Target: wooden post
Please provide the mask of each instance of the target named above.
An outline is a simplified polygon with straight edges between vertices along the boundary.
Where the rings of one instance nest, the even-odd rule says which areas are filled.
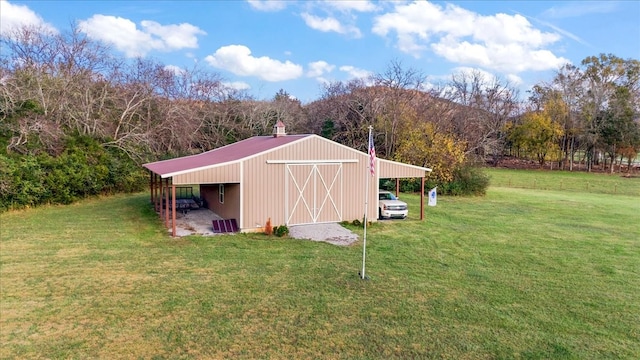
[[[424,195],[425,191],[424,190],[425,183],[425,179],[423,176],[421,179],[421,189],[420,208],[420,220],[423,220],[424,218]]]
[[[158,212],[160,211],[159,206],[160,208],[160,186],[157,175],[154,178],[155,187],[154,188],[154,209],[157,213]]]
[[[155,174],[151,171],[149,171],[149,175],[150,193],[150,201],[152,205],[154,202],[154,192],[153,194],[154,188],[154,180]]]
[[[159,188],[158,205],[160,218],[164,221],[164,212],[162,204],[164,197],[164,181],[161,177],[160,179]]]
[[[169,200],[170,202],[169,195],[170,195],[169,188],[169,178],[167,178],[166,183],[166,188],[165,186],[166,191],[165,204],[165,212],[164,210],[165,216],[165,226],[168,228],[170,224],[169,223],[169,207],[170,205]]]
[[[399,178],[396,178],[396,187],[395,196],[398,197],[399,195],[399,189],[400,183]]]
[[[172,186],[172,200],[171,198],[172,204],[172,236],[175,237],[176,235],[176,187],[173,183]]]
[[[158,211],[159,211],[160,203],[160,186],[159,179],[161,182],[161,178],[160,178],[156,175],[154,180],[155,182],[154,196],[155,204],[155,210]]]

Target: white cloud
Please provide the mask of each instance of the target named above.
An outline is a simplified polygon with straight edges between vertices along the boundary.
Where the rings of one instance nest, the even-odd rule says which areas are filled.
[[[482,79],[483,84],[491,86],[490,85],[498,83],[504,85],[508,85],[511,87],[517,87],[523,84],[523,80],[518,76],[514,74],[508,74],[503,78],[494,73],[483,70],[479,68],[466,67],[457,67],[453,69],[453,76],[458,76],[462,75],[470,78],[475,75],[479,75],[480,79]],[[451,75],[448,78],[449,81],[451,79]]]
[[[553,18],[561,18],[578,17],[591,14],[597,14],[610,13],[616,11],[618,7],[618,1],[577,1],[575,2],[567,2],[561,5],[552,7],[543,12],[542,16]]]
[[[315,80],[319,82],[321,84],[326,85],[331,84],[331,80],[328,79],[324,77],[320,76],[318,77],[316,77]]]
[[[534,18],[530,17],[528,17],[541,24],[550,28],[556,32],[559,33],[564,36],[582,44],[587,46],[594,47],[581,38],[574,34],[557,26],[550,23],[549,22]]]
[[[45,31],[56,35],[59,31],[52,25],[46,22],[37,14],[30,9],[25,5],[18,5],[12,4],[7,1],[1,0],[0,3],[0,36],[4,37],[12,31],[25,26],[29,27],[40,28]]]
[[[236,81],[232,82],[223,82],[222,84],[226,87],[237,90],[247,90],[251,88],[251,87],[248,83],[240,81]]]
[[[478,68],[469,67],[463,66],[459,66],[461,67],[456,67],[452,69],[453,76],[457,76],[462,75],[466,77],[471,77],[477,75],[482,79],[484,83],[489,83],[498,81],[498,77],[494,74],[485,70]]]
[[[353,11],[364,12],[371,12],[379,10],[379,7],[370,1],[368,0],[342,0],[338,1],[334,0],[325,0],[324,3],[328,6],[339,10],[345,12]]]
[[[186,73],[186,71],[182,68],[178,66],[172,65],[166,65],[164,68],[164,70],[169,71],[176,75],[182,75]]]
[[[274,82],[295,79],[301,76],[303,72],[302,67],[289,61],[283,62],[266,57],[255,57],[251,55],[251,51],[248,47],[241,45],[231,45],[221,47],[212,55],[207,56],[205,59],[209,64],[215,67],[227,70],[237,75],[246,76],[255,76],[267,81]]]
[[[347,66],[342,66],[338,69],[344,72],[348,73],[348,74],[350,78],[357,78],[364,79],[368,78],[373,75],[373,73],[369,71],[351,66],[345,65]]]
[[[306,13],[302,13],[301,15],[306,24],[311,28],[317,30],[324,32],[335,32],[340,34],[344,34],[351,35],[356,38],[360,38],[362,36],[360,31],[357,27],[349,25],[344,25],[340,23],[337,19],[333,17],[329,17],[323,18]]]
[[[287,5],[287,1],[273,0],[247,0],[251,7],[257,10],[262,11],[279,11],[284,9]]]
[[[507,74],[506,77],[507,81],[512,85],[517,87],[523,84],[523,79],[520,77],[514,74]]]
[[[141,22],[142,28],[148,33],[161,39],[164,46],[164,50],[177,50],[185,48],[198,48],[198,40],[197,35],[205,35],[207,33],[197,27],[187,23],[166,25],[162,25],[156,22],[146,20]]]
[[[334,70],[335,66],[327,63],[328,62],[322,61],[317,61],[308,64],[309,69],[307,73],[308,78],[309,77],[320,77],[325,74],[329,73]]]
[[[429,47],[437,55],[455,63],[486,67],[498,71],[514,73],[530,70],[542,70],[555,69],[569,61],[556,56],[544,47],[556,42],[562,37],[556,33],[543,32],[533,27],[529,21],[522,15],[499,14],[488,16],[477,14],[453,4],[442,6],[428,2],[415,2],[407,4],[396,5],[394,11],[375,18],[372,31],[381,36],[386,36],[391,33],[395,33],[397,37],[397,45],[400,50],[418,57]]]
[[[197,35],[207,34],[195,26],[186,23],[175,25],[162,25],[153,21],[142,21],[140,30],[132,20],[119,17],[102,15],[98,14],[79,22],[79,29],[93,39],[99,40],[112,45],[117,49],[124,52],[128,57],[143,56],[152,50],[165,51],[172,51],[187,48],[198,48]]]

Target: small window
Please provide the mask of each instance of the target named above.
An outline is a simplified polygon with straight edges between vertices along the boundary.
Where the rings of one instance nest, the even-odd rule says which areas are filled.
[[[219,202],[222,204],[224,204],[224,184],[219,184]]]

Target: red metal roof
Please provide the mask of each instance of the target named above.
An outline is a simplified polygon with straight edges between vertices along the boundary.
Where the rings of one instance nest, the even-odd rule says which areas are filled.
[[[163,177],[168,177],[174,174],[211,166],[237,161],[287,144],[312,135],[287,135],[278,137],[270,136],[258,136],[250,138],[212,150],[199,154],[155,162],[144,164],[144,167]]]

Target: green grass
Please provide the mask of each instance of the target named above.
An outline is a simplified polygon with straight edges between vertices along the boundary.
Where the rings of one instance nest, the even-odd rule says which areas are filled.
[[[369,359],[374,358],[480,358],[567,359],[640,358],[640,197],[583,192],[491,187],[486,197],[468,198],[439,197],[438,206],[426,208],[426,221],[417,220],[418,196],[403,194],[412,209],[411,217],[403,221],[385,221],[368,228],[367,273],[372,279],[364,282],[356,275],[361,268],[362,243],[348,247],[255,234],[171,239],[149,208],[146,194],[95,199],[68,206],[44,207],[0,214],[0,358],[81,358],[195,359],[200,358],[321,358]],[[630,179],[632,187],[639,185],[640,179]]]
[[[534,170],[519,170],[499,169],[491,168],[486,170],[491,178],[491,186],[498,187],[521,188],[539,190],[557,190],[565,192],[594,193],[622,195],[640,196],[640,177],[637,173],[634,177],[625,177],[624,174],[608,174],[590,173],[579,171],[574,172],[562,171]]]

